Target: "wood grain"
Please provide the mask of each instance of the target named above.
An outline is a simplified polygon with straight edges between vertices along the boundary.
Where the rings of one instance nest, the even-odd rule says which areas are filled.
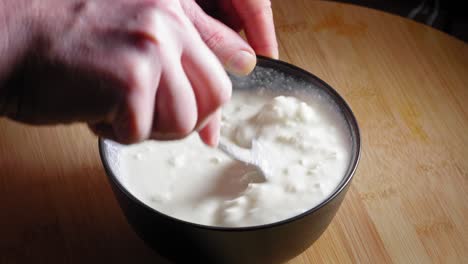
[[[291,263],[468,263],[468,161],[468,107],[464,105],[468,100],[468,45],[436,30],[399,17],[368,9],[329,2],[298,0],[284,1],[276,0],[273,4],[281,58],[315,74],[337,89],[349,103],[356,115],[362,131],[363,153],[359,169],[343,204],[331,225],[319,240],[303,254],[293,259]],[[112,194],[98,157],[96,138],[82,125],[63,127],[30,127],[2,119],[0,125],[0,263],[94,263],[98,262],[127,263],[162,263],[161,259],[144,245],[129,228]]]

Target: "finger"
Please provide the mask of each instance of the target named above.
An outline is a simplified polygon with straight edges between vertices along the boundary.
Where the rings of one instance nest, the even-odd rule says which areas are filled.
[[[193,41],[192,46],[185,50],[182,60],[183,66],[192,86],[194,92],[197,105],[198,120],[196,128],[197,129],[206,124],[207,118],[211,115],[220,107],[230,99],[232,90],[232,85],[230,80],[217,58],[204,44],[198,36],[196,36],[191,40]]]
[[[242,28],[242,22],[236,12],[232,4],[232,1],[203,1],[197,0],[196,2],[206,14],[220,21],[227,26],[238,33]],[[187,1],[194,1],[192,0],[184,0]]]
[[[209,120],[207,124],[198,132],[200,137],[204,143],[210,146],[215,147],[218,145],[220,135],[221,117],[221,110],[217,110],[212,116]]]
[[[116,138],[113,127],[111,125],[104,123],[99,123],[95,124],[88,124],[89,129],[96,135],[107,139],[116,140]]]
[[[156,95],[155,118],[153,126],[153,132],[151,137],[157,139],[176,139],[184,137],[191,133],[194,129],[197,121],[197,106],[194,93],[190,83],[180,63],[180,58],[160,61],[166,65],[161,77],[161,81]]]
[[[128,10],[139,15],[137,20],[126,21],[127,24],[121,27],[125,33],[122,37],[128,37],[130,41],[121,40],[115,42],[120,44],[113,47],[111,56],[112,60],[104,60],[114,64],[108,66],[117,70],[120,80],[123,85],[123,99],[121,104],[115,115],[115,119],[111,122],[116,139],[121,143],[133,143],[148,139],[151,133],[153,124],[155,99],[156,92],[161,75],[161,67],[158,49],[160,45],[155,37],[159,35],[158,22],[158,14],[156,9],[149,7],[141,11],[142,7],[140,5],[137,10]]]
[[[249,43],[253,48],[257,54],[278,59],[278,46],[275,31],[273,17],[270,0],[233,0],[233,4],[240,17],[243,22],[244,29]]]
[[[255,52],[253,50],[237,33],[220,22],[207,15],[194,1],[183,1],[182,5],[187,15],[195,26],[201,37],[208,47],[215,53],[219,60],[223,63],[227,70],[237,75],[245,75],[251,72],[255,66],[256,62]]]
[[[243,28],[242,21],[235,10],[233,6],[232,1],[221,1],[221,3],[219,3],[218,11],[219,15],[213,18],[215,18],[219,20],[224,24],[236,32],[240,32]]]
[[[148,138],[152,128],[155,98],[156,91],[161,71],[159,66],[140,54],[129,52],[127,60],[117,60],[120,64],[123,87],[123,92],[124,96],[119,110],[116,111],[115,118],[112,122],[115,136],[120,143],[128,144],[138,142]]]

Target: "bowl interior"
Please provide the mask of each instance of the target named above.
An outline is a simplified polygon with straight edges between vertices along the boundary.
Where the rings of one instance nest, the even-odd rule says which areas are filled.
[[[340,183],[332,194],[320,204],[301,214],[296,216],[279,222],[252,227],[252,228],[263,228],[286,223],[302,217],[318,209],[327,203],[340,193],[350,181],[357,166],[360,156],[360,138],[359,129],[355,118],[350,108],[341,96],[332,88],[317,77],[301,69],[287,63],[275,60],[259,57],[257,66],[249,76],[243,77],[230,76],[233,84],[234,92],[239,91],[243,91],[255,93],[272,93],[280,95],[288,95],[295,96],[305,101],[311,96],[320,97],[330,103],[325,107],[330,107],[336,110],[343,118],[348,128],[351,145],[351,158],[345,175]],[[143,205],[149,207],[130,193],[125,187],[125,181],[120,172],[120,152],[123,146],[113,141],[105,139],[100,139],[100,148],[101,158],[105,168],[111,180],[127,195],[134,201]],[[176,221],[184,222],[188,224],[209,228],[228,230],[249,230],[251,227],[215,227],[196,224],[173,218]],[[151,208],[157,215],[161,213]],[[172,217],[161,214],[167,217]]]

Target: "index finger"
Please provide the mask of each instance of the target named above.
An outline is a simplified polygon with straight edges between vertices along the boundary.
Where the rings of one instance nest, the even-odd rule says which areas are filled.
[[[270,0],[233,0],[233,4],[242,21],[247,38],[250,44],[257,54],[278,59],[278,47],[274,25],[273,15]]]

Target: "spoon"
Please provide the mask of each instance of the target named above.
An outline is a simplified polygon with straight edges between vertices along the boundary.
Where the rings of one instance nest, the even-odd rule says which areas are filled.
[[[250,151],[249,149],[242,148],[224,139],[219,140],[218,148],[230,157],[236,160],[252,166],[256,168],[262,175],[266,179],[268,179],[270,174],[270,167],[266,159],[266,152],[261,144],[253,138]]]

